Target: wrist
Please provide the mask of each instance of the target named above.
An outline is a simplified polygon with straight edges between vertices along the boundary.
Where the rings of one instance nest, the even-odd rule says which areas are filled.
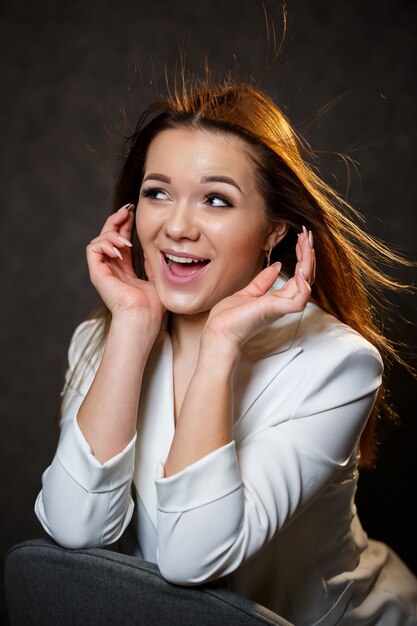
[[[235,368],[238,362],[240,355],[240,347],[236,344],[227,340],[223,337],[216,337],[203,334],[200,343],[199,358],[197,368],[203,370],[208,370],[211,372],[218,372],[224,375],[233,374]]]
[[[121,336],[128,336],[130,341],[134,344],[137,339],[151,348],[160,330],[160,324],[156,324],[154,320],[148,319],[148,316],[142,314],[144,312],[133,309],[120,311],[112,315],[109,333]]]

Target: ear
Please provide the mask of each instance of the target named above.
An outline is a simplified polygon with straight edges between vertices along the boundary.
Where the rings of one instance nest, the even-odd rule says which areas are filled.
[[[264,248],[266,254],[272,249],[284,238],[288,231],[289,226],[286,222],[279,220],[273,222],[270,229],[265,241]]]

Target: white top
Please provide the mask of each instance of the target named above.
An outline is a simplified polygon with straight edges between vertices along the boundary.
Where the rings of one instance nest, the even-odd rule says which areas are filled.
[[[73,548],[105,546],[118,540],[132,520],[130,531],[136,542],[128,551],[159,565],[162,575],[173,583],[192,585],[229,575],[230,587],[265,606],[299,626],[373,624],[388,626],[417,624],[417,581],[396,555],[383,544],[368,540],[359,523],[353,499],[357,481],[358,441],[374,403],[381,380],[382,366],[378,352],[354,331],[310,302],[304,312],[285,316],[246,344],[234,378],[234,440],[169,478],[164,478],[163,464],[168,454],[174,431],[172,348],[169,335],[161,330],[146,366],[138,415],[137,434],[122,452],[102,465],[95,457],[77,425],[76,414],[97,370],[101,354],[85,361],[84,374],[68,388],[63,408],[61,436],[53,462],[43,475],[43,486],[34,508],[45,530],[62,546]],[[96,323],[92,320],[79,325],[70,344],[67,381]],[[132,479],[136,503],[131,496]]]

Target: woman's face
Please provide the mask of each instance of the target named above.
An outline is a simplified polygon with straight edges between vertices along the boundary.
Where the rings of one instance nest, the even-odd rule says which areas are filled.
[[[256,188],[253,162],[245,152],[243,141],[232,135],[222,135],[198,130],[180,129],[169,129],[158,134],[149,147],[136,215],[136,228],[160,299],[168,310],[180,314],[194,314],[209,311],[218,301],[245,287],[261,269],[266,252],[284,236],[287,226],[281,222],[272,224],[266,215],[264,201]]]

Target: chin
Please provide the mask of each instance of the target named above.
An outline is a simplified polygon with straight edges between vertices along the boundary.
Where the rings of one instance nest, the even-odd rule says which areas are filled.
[[[183,304],[172,304],[172,303],[165,307],[171,313],[177,315],[189,315],[189,316],[202,314],[209,313],[211,307],[209,308],[202,306],[200,307]]]
[[[164,298],[163,293],[159,297],[166,310],[173,314],[180,315],[197,315],[208,311],[215,305],[208,306],[201,302],[197,302],[188,296],[173,298]]]

